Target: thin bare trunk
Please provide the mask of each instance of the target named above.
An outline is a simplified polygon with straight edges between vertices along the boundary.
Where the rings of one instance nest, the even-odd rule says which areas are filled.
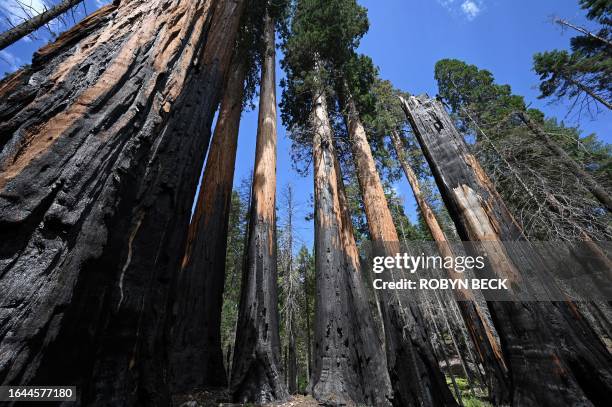
[[[460,361],[462,368],[471,391],[474,396],[473,388],[473,384],[471,375],[467,367],[467,362],[464,355],[459,346],[457,340],[455,332],[451,326],[450,319],[446,311],[446,305],[443,304],[437,291],[434,291],[434,296],[435,296],[438,307],[442,314],[442,317],[444,321],[449,335],[456,353]]]
[[[288,222],[287,229],[289,234],[288,239],[288,259],[287,276],[288,280],[287,323],[288,349],[288,367],[287,371],[288,389],[290,394],[297,394],[297,370],[296,333],[294,329],[294,321],[296,317],[295,311],[297,299],[294,285],[293,254],[293,218],[295,209],[293,199],[293,190],[290,184],[287,190],[287,202]]]
[[[597,94],[594,90],[585,85],[581,82],[575,79],[570,75],[563,75],[565,79],[566,79],[580,90],[606,107],[612,111],[612,103],[606,100],[601,96]]]
[[[585,186],[608,211],[612,213],[612,196],[595,180],[593,176],[586,171],[573,159],[568,155],[566,151],[562,148],[525,113],[523,112],[518,112],[518,116],[535,135],[541,138],[549,149],[555,154],[567,165],[577,178],[583,182]]]
[[[600,36],[591,32],[584,28],[576,25],[564,19],[560,18],[554,18],[554,22],[562,26],[567,26],[590,37],[598,40],[612,47],[612,42],[607,39]]]
[[[446,345],[443,333],[436,320],[437,316],[434,312],[434,308],[430,300],[430,295],[428,292],[425,296],[425,314],[433,328],[433,333],[432,344],[435,351],[435,343],[438,343],[438,348],[446,367],[447,375],[451,378],[451,382],[458,402],[461,407],[464,406],[461,393],[457,383],[455,375],[451,368],[450,361],[446,349]]]
[[[56,5],[4,32],[0,34],[0,51],[35,31],[57,17],[65,13],[72,8],[84,1],[85,0],[64,0]],[[113,4],[118,5],[120,1],[116,0]]]

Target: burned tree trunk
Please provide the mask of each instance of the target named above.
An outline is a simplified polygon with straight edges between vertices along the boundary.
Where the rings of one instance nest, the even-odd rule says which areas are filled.
[[[316,280],[313,363],[310,385],[310,391],[319,402],[328,405],[348,405],[361,404],[381,406],[390,405],[392,393],[381,342],[375,330],[360,271],[360,261],[351,225],[339,167],[332,138],[332,129],[329,119],[325,94],[315,95],[312,117],[314,168],[315,215],[315,260]]]
[[[72,8],[85,0],[62,0],[61,2],[37,15],[0,34],[0,51],[16,42],[22,38],[30,34],[51,21],[56,18],[67,12]],[[115,0],[113,5],[118,5],[119,0]]]
[[[134,0],[125,5],[104,7],[35,55],[32,66],[0,82],[0,321],[0,382],[4,384],[78,385],[81,405],[168,405],[165,325],[172,283],[184,253],[192,200],[210,134],[209,130],[231,56],[231,49],[237,32],[241,1],[190,1]]]
[[[265,46],[262,70],[256,152],[252,188],[252,198],[246,266],[244,271],[232,373],[231,390],[235,401],[261,403],[285,399],[288,395],[281,371],[277,284],[276,199],[276,151],[277,135],[275,55],[275,32],[273,19],[266,13],[264,24],[264,40]]]
[[[458,306],[473,343],[477,351],[480,361],[487,372],[487,386],[490,391],[490,398],[497,405],[509,403],[510,398],[510,390],[508,382],[507,367],[497,340],[494,327],[489,324],[489,319],[484,316],[484,312],[470,290],[461,289],[455,291]],[[418,179],[406,158],[404,146],[398,133],[391,132],[391,139],[406,177],[410,185],[423,218],[437,246],[438,250],[443,257],[454,257],[453,251],[444,232],[437,220],[434,213],[421,190]],[[450,278],[458,279],[463,277],[453,269],[447,269]]]
[[[394,404],[405,406],[421,406],[454,405],[455,401],[447,385],[425,331],[425,321],[417,304],[412,301],[402,304],[394,292],[383,290],[380,294],[383,319],[388,367],[394,391]],[[384,252],[375,255],[394,256],[400,252],[399,239],[365,132],[353,99],[347,92],[344,96],[346,118],[357,176],[363,198],[368,226],[375,250]]]
[[[228,227],[237,144],[243,99],[246,68],[243,54],[238,48],[234,55],[210,149],[208,156],[195,211],[190,225],[186,250],[178,280],[175,318],[172,334],[171,358],[173,393],[184,393],[204,388],[227,386],[226,372],[224,367],[221,340],[221,315],[222,311]]]
[[[612,395],[612,357],[574,305],[569,302],[512,302],[512,291],[508,301],[489,301],[488,305],[500,338],[512,380],[512,404],[517,406],[606,405]],[[440,102],[423,96],[401,102],[433,173],[444,200],[463,240],[480,242],[492,270],[498,277],[507,278],[515,285],[523,284],[520,269],[508,256],[502,241],[524,241],[521,231],[475,158],[470,154],[464,141],[455,128]],[[541,261],[537,266],[546,267]],[[532,262],[540,262],[535,257]]]
[[[297,358],[295,337],[295,333],[293,330],[289,339],[288,354],[288,365],[287,372],[288,390],[290,394],[297,394]]]

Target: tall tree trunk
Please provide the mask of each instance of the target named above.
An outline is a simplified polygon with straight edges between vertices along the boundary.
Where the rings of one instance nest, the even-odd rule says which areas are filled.
[[[462,289],[455,291],[458,306],[473,343],[476,348],[480,361],[487,372],[487,386],[490,391],[490,398],[496,405],[505,404],[510,401],[510,388],[507,369],[494,329],[471,291]],[[391,139],[406,177],[410,185],[423,218],[431,234],[437,245],[438,250],[442,257],[451,257],[455,256],[446,236],[420,188],[418,179],[407,160],[403,143],[398,133],[394,131],[391,134]],[[463,278],[462,274],[456,273],[454,269],[447,269],[450,278],[457,279]]]
[[[437,316],[431,303],[429,293],[426,293],[424,301],[424,312],[425,316],[430,322],[430,330],[433,330],[433,336],[430,332],[432,346],[435,352],[435,344],[438,344],[439,351],[445,364],[448,376],[450,377],[454,392],[458,402],[461,407],[464,407],[461,392],[457,384],[454,372],[451,367],[449,358],[446,349],[446,345],[443,333],[436,320]]]
[[[293,219],[294,213],[293,188],[289,183],[286,191],[287,217],[287,245],[288,261],[286,277],[286,286],[287,292],[285,305],[287,310],[286,320],[287,354],[288,360],[286,373],[287,377],[287,386],[290,394],[297,394],[297,360],[296,345],[294,325],[297,296],[294,285],[293,254]]]
[[[45,11],[0,34],[0,51],[16,42],[26,36],[73,8],[85,0],[62,0],[61,2]],[[119,0],[114,0],[113,5],[119,5]]]
[[[312,374],[312,349],[311,332],[310,311],[309,302],[308,281],[305,272],[304,275],[304,295],[305,307],[306,329],[306,357],[307,366],[306,373],[309,382]]]
[[[290,394],[297,394],[297,358],[295,337],[295,333],[293,331],[289,338],[288,355],[288,367],[287,371],[288,381],[288,390]]]
[[[500,338],[512,379],[512,403],[517,406],[606,405],[612,395],[612,357],[574,305],[569,302],[541,302],[489,301],[488,305]],[[482,246],[492,270],[499,278],[508,278],[512,284],[522,285],[520,268],[507,256],[502,241],[524,241],[522,232],[477,161],[469,152],[464,140],[454,127],[443,106],[436,100],[422,96],[418,98],[411,97],[410,102],[403,100],[402,104],[433,173],[443,198],[463,240],[472,241],[487,241]],[[538,266],[544,268],[542,261]]]
[[[587,190],[592,193],[595,198],[610,212],[612,212],[612,197],[605,188],[600,185],[591,174],[586,171],[563,149],[524,112],[518,112],[518,116],[533,134],[541,138],[544,142],[546,146],[564,162],[578,179],[583,182]]]
[[[243,100],[246,69],[243,52],[238,48],[234,55],[224,92],[219,114],[207,160],[195,211],[189,228],[187,246],[177,284],[177,293],[170,355],[172,371],[173,393],[186,393],[197,389],[228,386],[223,360],[221,337],[221,318],[225,277],[227,237],[237,144]]]
[[[36,54],[32,66],[0,82],[0,321],[0,383],[14,385],[77,385],[81,405],[167,405],[166,323],[172,283],[184,254],[191,204],[210,135],[210,127],[230,60],[239,21],[242,1],[190,1],[134,0],[126,4],[102,8]]]
[[[441,301],[440,296],[435,290],[433,293],[435,298],[438,305],[438,309],[441,311],[443,320],[444,320],[446,327],[456,353],[459,359],[469,387],[472,394],[474,396],[472,375],[471,375],[467,365],[467,361],[464,354],[460,348],[457,340],[457,336],[455,331],[451,325],[449,317],[446,311],[446,305]]]
[[[405,406],[417,406],[452,405],[456,403],[446,383],[445,377],[440,370],[430,342],[425,333],[425,323],[418,305],[412,300],[403,305],[394,292],[383,290],[380,294],[387,352],[387,361],[394,392],[394,404]],[[384,251],[375,255],[394,256],[400,252],[399,239],[366,135],[353,99],[347,91],[343,99],[352,151],[358,180],[363,198],[368,226],[375,250]],[[406,333],[405,326],[409,326]]]
[[[277,133],[275,57],[275,32],[273,19],[266,13],[264,24],[264,40],[265,46],[262,70],[256,152],[252,189],[252,197],[246,267],[244,271],[234,356],[231,389],[235,401],[261,403],[285,399],[288,395],[282,375],[282,361],[280,357],[280,346],[277,283],[276,202],[276,153]]]
[[[359,256],[355,242],[332,138],[332,132],[324,93],[316,94],[312,115],[314,170],[315,214],[315,259],[316,281],[313,362],[310,389],[313,395],[319,402],[330,405],[363,404],[380,406],[389,405],[392,398],[392,392],[381,343],[375,331],[360,270]]]

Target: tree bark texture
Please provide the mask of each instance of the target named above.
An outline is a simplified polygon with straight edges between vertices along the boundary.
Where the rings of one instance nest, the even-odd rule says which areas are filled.
[[[539,137],[544,141],[545,145],[565,163],[576,177],[583,182],[587,190],[592,193],[595,198],[610,212],[612,212],[612,197],[606,189],[598,183],[593,176],[586,171],[574,160],[567,154],[567,152],[551,139],[549,135],[544,132],[526,113],[520,112],[518,114],[520,119],[529,129],[533,134]]]
[[[246,266],[243,280],[232,374],[231,391],[236,402],[246,402],[263,403],[286,399],[288,395],[282,372],[282,362],[280,356],[277,274],[276,209],[277,112],[276,101],[275,48],[275,32],[273,19],[267,14],[264,23],[265,50],[261,76],[261,86],[255,163],[252,187],[252,198]]]
[[[296,334],[294,324],[296,316],[296,306],[298,294],[294,285],[293,256],[293,217],[295,212],[292,187],[289,183],[286,193],[287,229],[286,227],[287,239],[287,243],[288,263],[286,273],[286,323],[287,351],[287,356],[288,360],[286,374],[288,392],[293,395],[297,393],[298,380],[296,342]]]
[[[232,62],[202,180],[196,208],[189,228],[187,246],[177,284],[171,354],[173,393],[192,392],[196,389],[227,386],[227,378],[223,360],[221,337],[221,318],[223,299],[228,226],[238,138],[243,101],[246,69],[243,54],[236,49]]]
[[[541,302],[489,301],[488,303],[510,372],[512,381],[512,404],[516,406],[606,405],[612,395],[612,358],[573,303],[569,302]],[[508,278],[511,284],[521,284],[521,265],[513,263],[501,241],[524,241],[523,234],[477,161],[469,152],[466,143],[454,127],[444,107],[436,100],[421,96],[403,100],[402,104],[433,173],[443,198],[463,240],[488,243],[483,245],[490,267],[497,277]],[[538,266],[545,268],[542,261]]]
[[[304,274],[304,300],[305,308],[306,330],[306,370],[307,378],[310,379],[312,372],[312,348],[311,331],[310,312],[309,303],[308,280],[305,272]]]
[[[353,233],[341,176],[333,142],[325,95],[321,93],[315,96],[312,116],[315,207],[315,267],[316,273],[313,360],[310,391],[319,402],[326,405],[350,405],[361,404],[381,406],[390,405],[393,396],[381,342],[375,330],[367,299],[367,294],[360,271],[360,261]]]
[[[287,372],[288,390],[290,394],[297,394],[297,357],[295,336],[295,332],[292,331],[290,338],[289,336],[288,357],[288,367]]]
[[[84,0],[62,0],[60,3],[37,15],[0,34],[0,51],[28,35],[63,14],[83,1]],[[118,6],[119,1],[115,0],[113,3]]]
[[[506,363],[503,357],[494,327],[490,325],[489,320],[475,298],[473,291],[460,289],[455,291],[457,304],[481,363],[487,372],[487,386],[490,391],[490,399],[497,405],[508,403],[510,398],[510,388]],[[398,132],[392,132],[390,136],[400,163],[410,185],[423,218],[437,246],[439,252],[442,257],[454,257],[453,251],[446,236],[421,190],[418,179],[407,160],[405,154],[405,148]],[[459,279],[464,277],[453,269],[447,269],[450,278]]]
[[[210,135],[210,126],[230,60],[243,1],[198,1],[136,0],[102,8],[36,54],[31,66],[0,82],[0,320],[0,384],[76,385],[79,389],[79,405],[168,405],[166,334],[171,288],[184,251],[194,192]]]
[[[382,290],[379,294],[384,325],[388,367],[394,391],[394,404],[404,406],[423,406],[454,405],[455,401],[449,389],[444,376],[440,369],[427,334],[424,318],[416,302],[410,301],[402,304],[394,291]],[[366,134],[353,99],[347,91],[343,99],[352,152],[359,184],[364,204],[368,226],[375,251],[385,251],[375,255],[394,256],[400,252],[399,239],[380,179]]]

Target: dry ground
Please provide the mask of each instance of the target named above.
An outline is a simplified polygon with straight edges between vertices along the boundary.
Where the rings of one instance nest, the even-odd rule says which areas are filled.
[[[228,398],[227,390],[208,390],[197,393],[181,396],[175,396],[173,399],[173,406],[178,407],[256,407],[252,404],[247,404],[247,405],[231,403],[227,402]],[[317,407],[318,403],[310,396],[296,395],[286,402],[265,404],[265,406],[272,407]]]

